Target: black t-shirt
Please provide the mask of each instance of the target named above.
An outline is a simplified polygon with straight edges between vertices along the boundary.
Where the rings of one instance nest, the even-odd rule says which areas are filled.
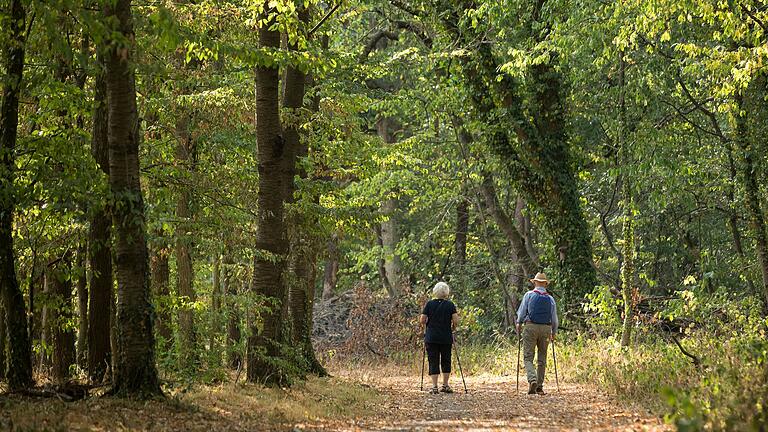
[[[452,315],[457,312],[456,306],[451,301],[442,299],[433,299],[426,303],[422,313],[428,317],[425,335],[425,343],[452,344],[452,328],[451,330]]]

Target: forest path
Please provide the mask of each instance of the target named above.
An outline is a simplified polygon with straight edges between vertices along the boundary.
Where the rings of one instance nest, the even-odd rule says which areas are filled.
[[[521,431],[549,431],[553,430],[584,431],[663,431],[672,429],[656,417],[618,402],[590,385],[561,383],[559,393],[554,382],[544,384],[547,395],[526,395],[525,378],[521,376],[520,391],[515,392],[515,380],[513,376],[480,376],[466,377],[469,393],[465,394],[459,377],[452,377],[452,386],[457,393],[431,395],[419,390],[419,376],[385,376],[376,378],[358,373],[347,378],[375,387],[384,395],[384,406],[379,407],[377,414],[358,421],[298,424],[294,430],[355,431],[493,431],[498,430]]]

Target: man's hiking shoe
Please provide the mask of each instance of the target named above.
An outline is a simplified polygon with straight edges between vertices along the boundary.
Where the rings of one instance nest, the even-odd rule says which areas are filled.
[[[438,387],[433,387],[429,392],[429,394],[438,394],[439,392]]]
[[[529,389],[528,394],[536,394],[537,390],[537,383],[535,382],[531,382],[529,385]]]
[[[441,389],[440,388],[440,392],[447,393],[454,393],[454,392],[451,387],[447,385],[443,385]]]
[[[536,389],[536,394],[541,395],[545,395],[546,393],[544,391],[542,386],[538,386]]]

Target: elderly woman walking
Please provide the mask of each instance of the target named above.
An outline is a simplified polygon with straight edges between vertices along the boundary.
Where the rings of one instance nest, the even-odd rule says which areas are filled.
[[[448,284],[439,281],[433,288],[434,299],[427,302],[420,316],[420,323],[426,326],[424,338],[429,366],[429,374],[433,384],[430,394],[436,394],[440,392],[454,393],[448,383],[451,370],[451,352],[453,341],[453,330],[458,323],[459,319],[456,306],[449,300],[450,290]],[[442,371],[442,387],[438,390],[438,378]]]

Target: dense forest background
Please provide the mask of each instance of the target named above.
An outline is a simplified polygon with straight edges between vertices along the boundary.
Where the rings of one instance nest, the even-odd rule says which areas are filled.
[[[311,374],[325,374],[324,365],[338,348],[313,338],[313,311],[332,309],[347,292],[356,292],[351,335],[366,339],[366,329],[379,325],[373,355],[390,355],[419,340],[412,319],[435,281],[448,281],[463,317],[462,338],[500,351],[513,330],[514,312],[532,274],[547,271],[566,331],[565,354],[582,380],[598,380],[619,394],[667,401],[678,424],[717,428],[764,427],[767,413],[768,230],[765,223],[768,176],[768,32],[768,4],[759,0],[702,1],[654,0],[611,2],[535,0],[248,1],[0,0],[0,30],[2,99],[0,141],[0,359],[7,389],[19,391],[45,382],[107,384],[115,395],[150,397],[169,387],[232,380],[232,370],[250,382],[287,385]]]

